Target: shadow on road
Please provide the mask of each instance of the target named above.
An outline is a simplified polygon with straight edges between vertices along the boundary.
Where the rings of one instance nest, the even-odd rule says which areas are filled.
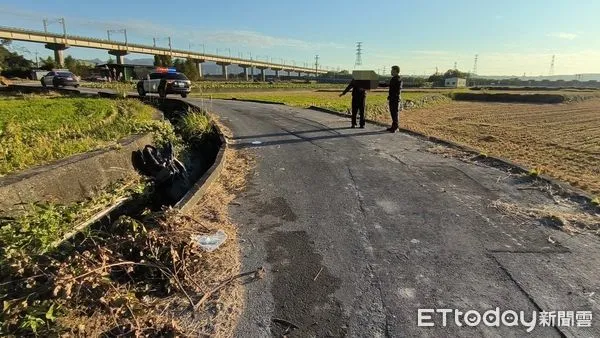
[[[269,137],[287,136],[291,134],[288,132],[284,132],[282,133],[276,133],[256,135],[238,136],[231,138],[234,140],[253,139],[257,139]],[[316,129],[312,130],[298,131],[294,131],[295,134],[306,134],[310,133],[330,131],[343,130],[349,130],[352,128],[346,127],[340,127],[338,128]]]
[[[233,140],[246,139],[255,139],[251,142],[235,143],[230,146],[235,149],[257,148],[275,145],[291,144],[305,142],[312,142],[320,140],[326,140],[333,139],[375,135],[388,134],[385,130],[350,133],[345,134],[337,133],[329,135],[316,136],[312,137],[303,136],[302,134],[314,132],[325,132],[336,129],[323,129],[325,130],[302,131],[287,131],[287,133],[266,134],[260,135],[253,135],[233,138]],[[288,139],[268,141],[261,141],[261,138],[268,137],[274,137],[276,136],[293,136],[297,138],[293,139]],[[350,130],[350,128],[335,128],[338,129],[346,129]]]

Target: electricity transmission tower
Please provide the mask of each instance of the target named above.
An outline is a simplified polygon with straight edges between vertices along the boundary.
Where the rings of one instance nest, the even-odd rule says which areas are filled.
[[[552,58],[549,72],[549,76],[553,76],[554,74],[555,57],[555,55],[553,55]]]
[[[357,42],[356,45],[356,54],[355,67],[357,66],[361,66],[362,64],[362,42]]]
[[[457,63],[455,60],[454,65],[454,70],[457,70]]]
[[[473,75],[476,75],[477,73],[477,68],[478,58],[478,54],[475,55],[473,70]]]
[[[315,72],[316,76],[318,74],[319,60],[319,55],[315,55]]]

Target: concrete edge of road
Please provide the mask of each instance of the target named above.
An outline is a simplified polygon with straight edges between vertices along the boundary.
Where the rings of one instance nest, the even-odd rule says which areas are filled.
[[[174,207],[180,210],[184,214],[190,211],[190,209],[198,203],[202,198],[211,186],[220,176],[225,164],[225,153],[227,146],[227,141],[217,124],[215,122],[214,126],[216,129],[220,142],[219,150],[213,164],[211,166],[196,182],[184,196],[180,201],[176,203]],[[199,108],[198,106],[185,102],[190,105]]]
[[[204,195],[209,188],[219,177],[224,167],[225,159],[225,151],[227,147],[227,142],[222,132],[217,124],[214,125],[220,141],[219,149],[214,162],[208,170],[201,176],[181,199],[175,204],[174,208],[178,209],[184,214],[190,210]],[[99,90],[95,93],[83,92],[76,88],[43,88],[45,90],[62,92],[63,93],[115,98],[119,94],[109,91],[101,91]],[[176,98],[167,98],[170,100],[174,100],[182,102],[197,109],[201,108],[189,102]],[[16,88],[41,88],[43,87],[33,87],[25,85],[17,85]],[[127,95],[128,98],[140,98],[136,95]]]
[[[428,135],[400,127],[400,131],[429,141],[462,151],[476,156],[471,159],[480,163],[505,170],[511,173],[522,174],[529,174],[530,170],[516,163],[501,157],[485,155],[475,149],[465,145]],[[578,188],[574,187],[569,184],[544,175],[538,175],[531,180],[538,180],[554,187],[560,191],[562,195],[577,203],[582,203],[593,209],[600,209],[600,207],[593,204],[592,201],[595,198],[590,194]],[[308,109],[335,115],[342,117],[350,117],[350,115],[340,112],[324,108],[314,106],[310,106]],[[367,122],[378,126],[389,127],[389,124],[378,121],[367,119]]]

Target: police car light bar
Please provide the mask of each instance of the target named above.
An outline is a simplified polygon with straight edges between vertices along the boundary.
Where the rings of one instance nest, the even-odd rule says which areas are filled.
[[[172,67],[157,67],[156,70],[156,72],[161,73],[175,73],[177,71],[176,68]]]

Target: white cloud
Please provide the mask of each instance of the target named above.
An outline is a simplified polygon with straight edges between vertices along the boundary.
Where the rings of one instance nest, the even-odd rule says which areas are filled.
[[[560,32],[557,32],[553,33],[547,34],[547,36],[557,38],[563,39],[570,40],[576,39],[578,36],[579,35],[574,33]]]

